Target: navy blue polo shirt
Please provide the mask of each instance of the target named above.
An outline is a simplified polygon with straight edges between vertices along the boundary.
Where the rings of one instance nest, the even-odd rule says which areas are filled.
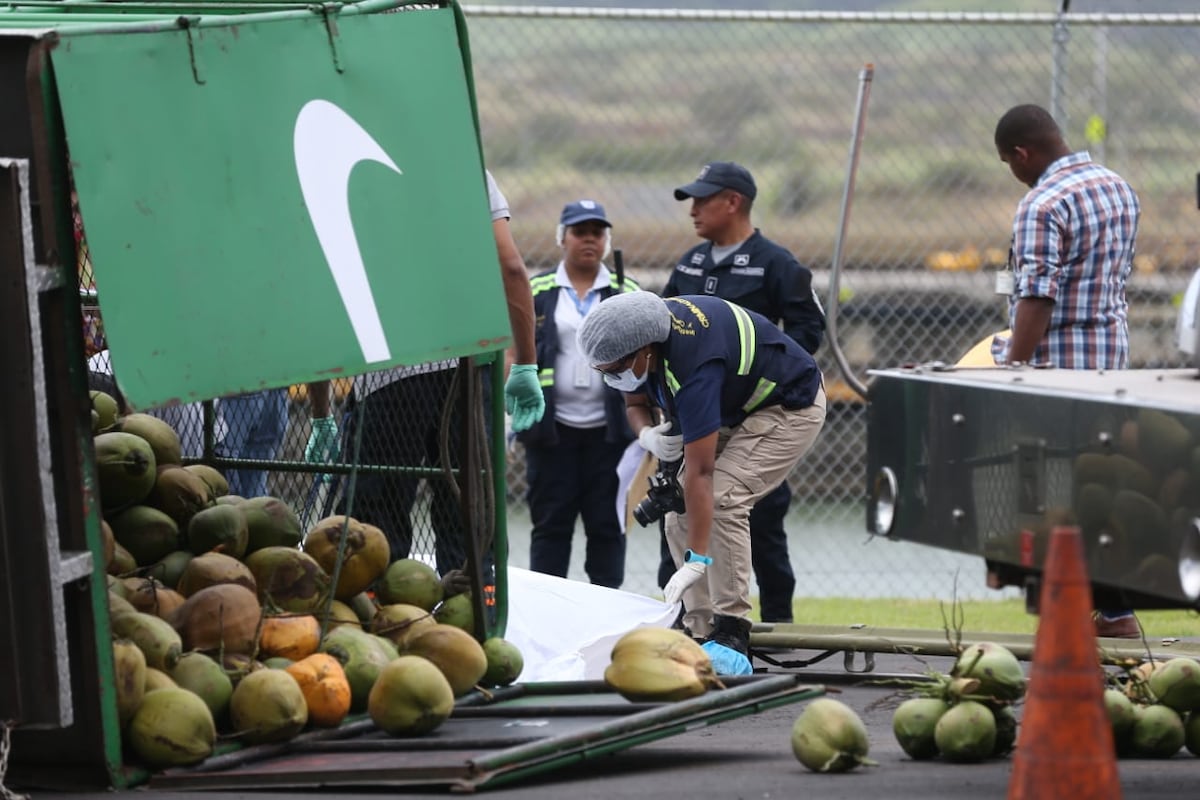
[[[813,357],[765,317],[713,296],[685,295],[664,300],[671,313],[671,331],[661,348],[667,387],[673,396],[674,409],[685,443],[700,439],[724,427],[736,426],[756,410],[773,405],[802,409],[811,405],[821,384],[821,374]]]

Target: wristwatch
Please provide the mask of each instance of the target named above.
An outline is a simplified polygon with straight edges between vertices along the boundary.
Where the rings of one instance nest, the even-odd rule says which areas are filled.
[[[700,563],[708,566],[713,563],[713,559],[708,556],[696,553],[690,549],[686,549],[684,556],[684,563]]]

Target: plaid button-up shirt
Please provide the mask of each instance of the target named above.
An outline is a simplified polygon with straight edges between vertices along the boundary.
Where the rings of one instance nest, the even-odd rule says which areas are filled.
[[[1091,161],[1088,152],[1078,152],[1054,161],[1020,203],[1015,214],[1009,264],[1015,275],[1015,289],[1010,299],[1009,325],[1015,324],[1017,301],[1023,298],[1045,298],[1055,301],[1048,332],[1035,351],[1032,361],[1070,369],[1118,369],[1127,367],[1129,346],[1127,318],[1126,282],[1131,271],[1140,212],[1139,201],[1132,187],[1116,173]],[[1006,357],[1007,342],[993,350],[998,359]]]

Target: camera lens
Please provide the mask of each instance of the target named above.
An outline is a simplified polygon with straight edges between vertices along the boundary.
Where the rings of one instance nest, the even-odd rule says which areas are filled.
[[[633,512],[634,519],[644,528],[661,518],[662,513],[657,504],[649,495],[634,507]]]

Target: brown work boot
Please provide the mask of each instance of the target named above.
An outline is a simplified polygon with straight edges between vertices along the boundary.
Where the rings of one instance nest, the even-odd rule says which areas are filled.
[[[1099,611],[1092,613],[1096,636],[1106,638],[1141,639],[1142,635],[1141,627],[1135,616],[1129,615],[1110,620],[1105,618]]]

